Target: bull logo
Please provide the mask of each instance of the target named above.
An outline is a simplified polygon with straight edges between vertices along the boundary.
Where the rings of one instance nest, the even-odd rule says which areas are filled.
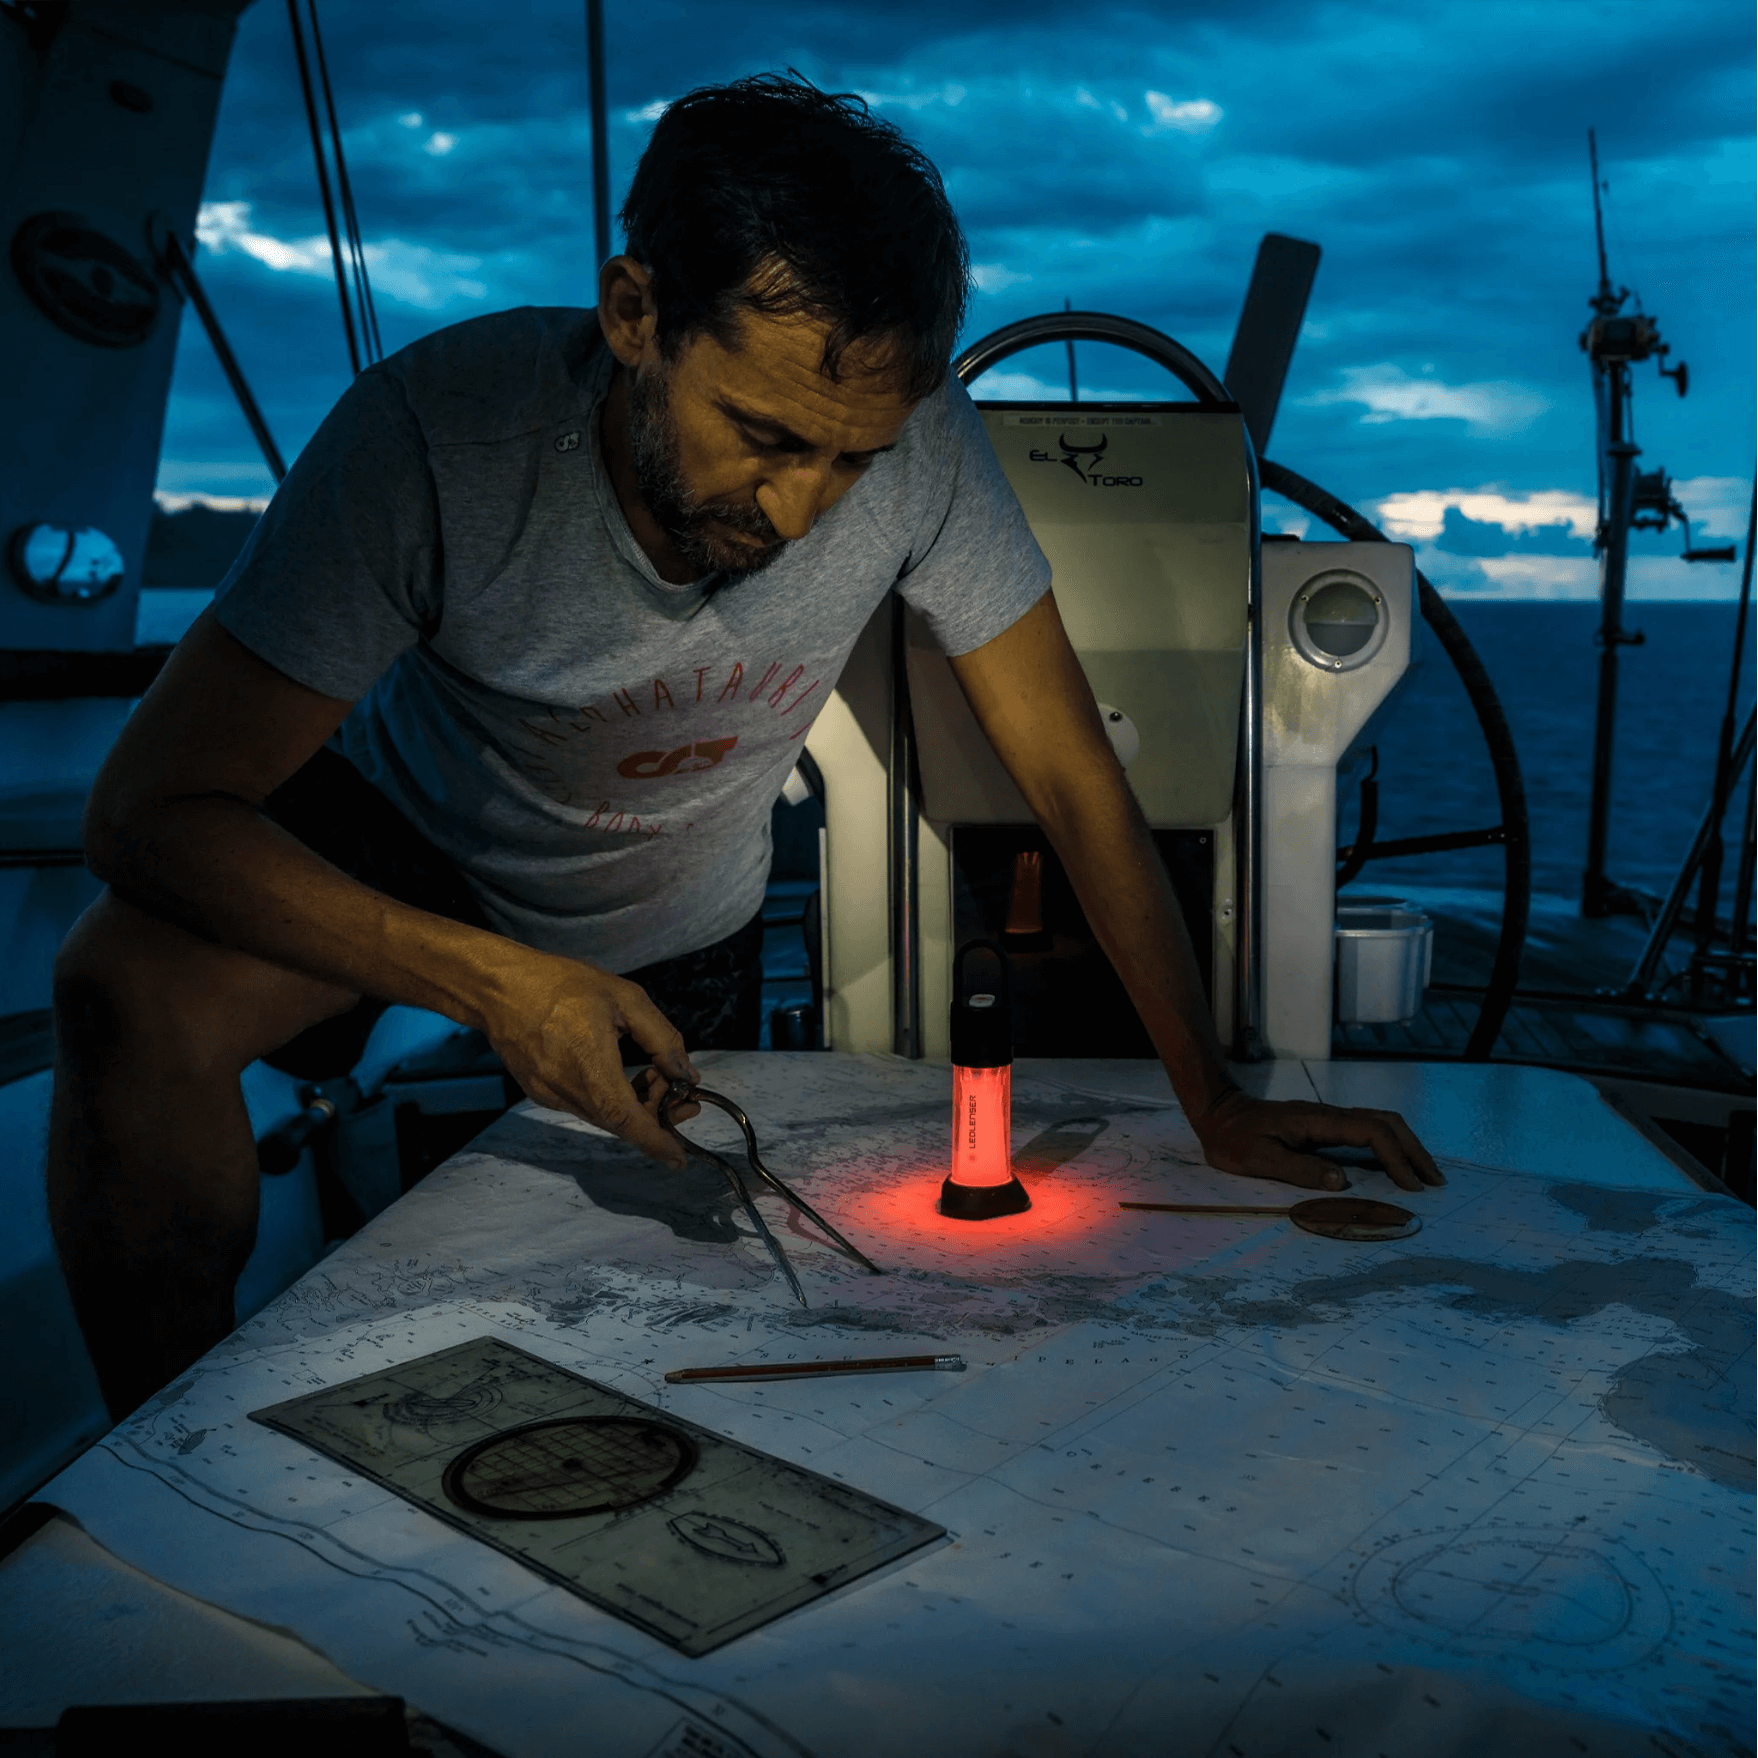
[[[1101,434],[1096,443],[1087,445],[1073,445],[1064,434],[1059,436],[1060,458],[1053,457],[1049,451],[1034,449],[1029,454],[1031,462],[1059,463],[1071,470],[1085,485],[1096,488],[1141,487],[1144,479],[1138,475],[1118,475],[1104,473],[1101,462],[1108,446],[1108,434]]]
[[[1108,435],[1102,434],[1096,445],[1084,446],[1074,446],[1063,436],[1059,436],[1059,445],[1064,455],[1060,461],[1084,481],[1089,480],[1088,471],[1082,468],[1081,459],[1086,459],[1089,467],[1096,467],[1108,445]]]

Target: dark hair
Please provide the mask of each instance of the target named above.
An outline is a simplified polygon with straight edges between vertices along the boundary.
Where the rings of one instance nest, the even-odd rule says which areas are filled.
[[[909,395],[922,398],[941,384],[965,310],[969,270],[966,245],[937,171],[927,158],[854,94],[825,94],[800,77],[770,74],[692,91],[665,110],[638,167],[621,215],[630,253],[652,273],[659,341],[666,354],[704,331],[731,346],[741,308],[776,315],[804,313],[830,322],[823,369],[834,380],[847,347],[866,338],[884,338],[898,346]]]

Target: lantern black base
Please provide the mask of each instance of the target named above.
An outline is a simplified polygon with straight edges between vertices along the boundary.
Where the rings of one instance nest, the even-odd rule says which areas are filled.
[[[943,1181],[939,1205],[940,1213],[951,1218],[978,1221],[1020,1213],[1030,1209],[1031,1201],[1024,1187],[1015,1175],[1006,1184],[976,1186],[957,1184],[949,1177]]]

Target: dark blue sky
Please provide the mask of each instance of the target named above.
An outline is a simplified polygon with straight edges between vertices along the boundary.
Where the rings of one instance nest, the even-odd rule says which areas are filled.
[[[1450,589],[1540,596],[1591,591],[1592,410],[1578,337],[1595,274],[1585,131],[1598,127],[1614,276],[1635,288],[1693,374],[1688,401],[1639,367],[1638,428],[1646,467],[1666,465],[1705,535],[1742,535],[1753,453],[1753,24],[1747,0],[1403,0],[1203,0],[1133,7],[1029,1],[607,0],[612,191],[619,198],[660,104],[691,86],[790,64],[827,87],[860,90],[936,158],[968,231],[979,284],[969,335],[1071,300],[1156,324],[1222,366],[1259,236],[1271,228],[1319,241],[1325,254],[1271,452],[1421,543],[1425,565]],[[478,312],[521,303],[591,303],[593,278],[582,5],[569,0],[319,0],[387,348]],[[346,382],[346,361],[283,5],[261,0],[243,18],[207,180],[202,271],[284,451],[301,446]],[[198,328],[184,332],[164,449],[163,491],[260,496],[269,482]],[[1647,541],[1633,584],[1644,595],[1731,594],[1734,569],[1683,568],[1673,537]],[[1082,347],[1083,393],[1151,391],[1151,370],[1105,349]],[[1062,383],[1060,354],[984,380],[993,394]]]

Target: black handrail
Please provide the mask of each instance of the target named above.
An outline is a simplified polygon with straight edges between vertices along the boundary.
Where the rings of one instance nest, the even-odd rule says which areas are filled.
[[[1089,340],[1122,346],[1153,359],[1185,384],[1204,405],[1233,407],[1233,400],[1224,385],[1197,356],[1163,332],[1130,319],[1097,312],[1074,311],[1040,314],[1003,327],[974,343],[953,363],[953,372],[964,384],[1013,354],[1046,342]]]
[[[1457,671],[1478,721],[1491,760],[1502,816],[1499,833],[1504,859],[1504,896],[1500,938],[1479,1014],[1462,1054],[1466,1061],[1488,1060],[1514,997],[1530,913],[1531,875],[1530,823],[1523,782],[1510,728],[1486,669],[1457,620],[1425,575],[1416,571],[1421,611]],[[1263,486],[1284,496],[1352,541],[1389,542],[1370,520],[1316,485],[1280,465],[1264,459],[1259,466]],[[1433,847],[1488,843],[1491,832],[1455,833],[1470,840],[1457,843],[1448,838],[1407,839]]]

